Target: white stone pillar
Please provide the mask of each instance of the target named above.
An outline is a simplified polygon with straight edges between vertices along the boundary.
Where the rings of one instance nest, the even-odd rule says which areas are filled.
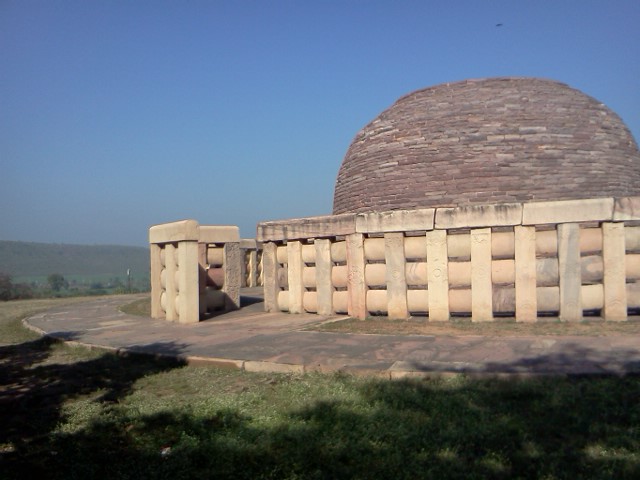
[[[409,318],[407,302],[406,263],[404,244],[404,234],[400,232],[384,233],[386,272],[387,306],[387,314],[390,319],[405,319]]]
[[[277,299],[278,299],[278,293],[280,290],[278,278],[277,245],[273,242],[268,242],[263,245],[262,263],[263,269],[264,303],[266,312],[277,312],[279,311]]]
[[[516,307],[516,321],[521,322],[533,322],[537,320],[537,302],[536,279],[536,236],[535,227],[531,226],[514,226],[515,244],[515,285]]]
[[[241,267],[244,262],[239,242],[228,242],[224,244],[224,284],[222,289],[225,294],[225,310],[230,311],[240,308],[240,287],[242,284],[242,269]]]
[[[176,278],[178,256],[176,246],[172,243],[168,243],[164,245],[165,255],[166,284],[165,293],[166,320],[175,321],[179,320],[176,308],[176,297],[178,294],[178,287],[175,280]]]
[[[165,314],[161,306],[161,296],[163,289],[161,283],[161,273],[164,268],[161,261],[161,255],[162,249],[161,245],[150,243],[150,271],[151,293],[151,317],[157,319],[164,318]]]
[[[627,320],[627,300],[626,291],[625,240],[624,223],[612,223],[606,222],[602,224],[603,244],[604,292],[604,302],[603,315],[606,321],[622,321]]]
[[[364,239],[362,234],[350,234],[346,236],[346,246],[348,277],[347,288],[348,286],[348,314],[353,317],[360,319],[365,319],[368,314],[366,306],[366,285],[364,275],[365,258],[364,253]]]
[[[177,248],[178,266],[177,280],[179,293],[177,300],[179,304],[177,308],[178,314],[177,318],[180,323],[195,323],[199,322],[200,309],[199,306],[199,274],[198,251],[198,245],[197,241],[180,241]]]
[[[490,228],[472,229],[470,233],[471,251],[471,282],[472,304],[472,322],[493,321],[492,286],[492,271],[491,232]]]
[[[426,231],[427,253],[428,298],[428,309],[429,321],[448,321],[450,316],[449,301],[448,264],[447,241],[447,234],[446,230]]]
[[[304,313],[303,300],[303,294],[304,290],[302,274],[303,267],[301,241],[287,241],[288,270],[289,300],[289,313]]]
[[[253,249],[249,251],[249,264],[248,287],[257,287],[258,270],[257,255],[257,250]]]
[[[318,309],[317,313],[321,315],[331,315],[333,312],[333,295],[332,276],[331,244],[330,239],[315,239],[316,261],[316,285]]]
[[[560,319],[564,321],[581,321],[583,316],[581,296],[580,233],[578,223],[567,223],[558,225],[558,249],[560,300]]]

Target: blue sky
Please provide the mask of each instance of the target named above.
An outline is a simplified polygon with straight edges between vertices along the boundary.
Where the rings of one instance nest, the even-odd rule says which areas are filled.
[[[243,237],[253,237],[256,222],[331,213],[334,182],[343,157],[357,131],[401,96],[413,90],[445,82],[495,76],[534,76],[560,80],[602,101],[621,116],[636,138],[640,139],[640,2],[636,0],[568,1],[358,1],[116,1],[0,0],[0,240],[88,244],[146,245],[149,225],[192,217],[203,224],[237,224]]]

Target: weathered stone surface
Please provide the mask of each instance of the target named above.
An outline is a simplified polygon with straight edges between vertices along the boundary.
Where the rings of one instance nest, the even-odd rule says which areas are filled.
[[[161,309],[160,298],[163,289],[161,283],[161,274],[163,267],[161,260],[161,248],[159,245],[151,243],[150,246],[150,263],[151,303],[151,314],[152,318],[165,318],[165,312]]]
[[[244,361],[244,370],[248,372],[258,372],[281,373],[291,373],[300,374],[304,373],[304,365],[287,364],[267,361]]]
[[[278,277],[277,249],[277,245],[272,242],[268,242],[263,245],[262,265],[263,263],[264,304],[265,311],[270,312],[278,312],[278,292],[280,291]]]
[[[388,308],[388,316],[392,319],[405,319],[409,317],[409,313],[407,305],[407,285],[405,273],[405,268],[406,262],[404,248],[404,234],[391,232],[385,234],[386,282],[386,288]]]
[[[429,321],[445,321],[449,320],[450,313],[449,302],[448,257],[447,250],[447,236],[446,231],[440,230],[426,232],[427,248],[428,293],[429,317]]]
[[[435,209],[417,209],[415,210],[401,210],[358,214],[356,218],[356,230],[358,233],[383,232],[402,232],[411,231],[432,230],[434,226]]]
[[[367,290],[364,275],[365,259],[364,255],[363,234],[351,234],[346,237],[346,247],[348,275],[347,283],[348,289],[348,314],[356,318],[363,319],[367,317],[366,298],[366,292]]]
[[[522,224],[522,204],[498,204],[496,205],[477,205],[454,208],[438,208],[436,211],[435,228],[440,229],[467,228],[498,226],[510,226]]]
[[[621,223],[607,223],[602,224],[603,236],[604,292],[604,319],[610,321],[619,321],[627,319],[627,311],[625,259],[625,246],[624,225]]]
[[[198,245],[196,242],[186,241],[184,242],[179,242],[177,250],[178,260],[177,280],[178,290],[176,310],[179,323],[195,323],[199,322],[200,309],[199,306],[199,278]]]
[[[239,227],[236,226],[200,225],[199,230],[199,241],[203,243],[217,243],[240,242]]]
[[[472,299],[472,322],[493,321],[492,288],[492,270],[491,265],[492,261],[491,250],[491,229],[489,228],[471,230],[470,234],[471,240],[471,277]]]
[[[331,260],[330,239],[317,239],[314,246],[316,251],[316,280],[317,300],[318,308],[317,313],[321,315],[331,315],[333,312],[333,289],[331,276],[333,264]]]
[[[173,243],[169,243],[164,246],[165,270],[166,268],[165,275],[167,277],[166,288],[163,294],[165,298],[164,306],[165,314],[165,318],[170,321],[174,321],[178,320],[177,306],[177,302],[176,298],[179,292],[177,283],[174,281],[178,267],[178,254],[177,249]]]
[[[149,243],[165,243],[183,241],[197,241],[199,238],[199,225],[197,221],[193,220],[184,220],[152,226],[149,229]]]
[[[289,313],[303,313],[303,295],[304,289],[302,281],[302,272],[303,266],[301,248],[301,243],[298,241],[289,241],[287,245],[288,262],[287,266],[288,272],[289,296]]]
[[[224,244],[224,283],[223,290],[226,295],[225,300],[225,309],[228,311],[240,308],[240,287],[242,282],[241,273],[241,264],[243,260],[240,248],[239,242],[229,242]]]
[[[632,220],[635,221],[640,220],[640,197],[636,196],[637,197],[628,197],[616,198],[614,206],[613,221],[628,221]]]
[[[254,239],[250,239],[242,238],[244,239],[240,239],[240,248],[243,249],[256,249],[258,245],[257,246],[257,241]]]
[[[579,244],[579,228],[577,224],[572,223],[558,225],[558,250],[559,272],[560,302],[560,319],[564,321],[581,321],[583,312],[582,307],[581,282],[581,268]]]
[[[589,198],[640,196],[640,154],[633,137],[620,118],[602,103],[562,83],[536,78],[490,78],[437,85],[411,93],[401,98],[361,130],[350,145],[339,171],[334,192],[334,213],[383,211],[422,208]]]
[[[259,223],[257,227],[257,242],[278,241],[293,239],[322,238],[347,235],[356,232],[356,216],[352,214],[344,215],[333,215],[264,222]]]
[[[516,320],[523,322],[532,322],[537,320],[537,313],[536,276],[536,236],[535,227],[516,226],[514,231],[515,235],[515,268],[516,272],[515,285],[516,315]]]
[[[568,223],[598,221],[611,221],[613,216],[613,206],[614,202],[613,198],[594,198],[590,199],[528,203],[524,205],[522,225],[535,225]]]

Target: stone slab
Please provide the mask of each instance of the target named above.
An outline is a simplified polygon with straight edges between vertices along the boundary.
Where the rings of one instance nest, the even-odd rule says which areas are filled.
[[[581,269],[579,243],[579,226],[575,223],[569,224],[561,224],[558,228],[558,258],[560,278],[559,277],[560,297],[560,319],[564,321],[580,321],[582,318],[582,308]]]
[[[640,220],[640,197],[623,197],[621,198],[616,198],[614,204],[613,221],[635,221]]]
[[[604,286],[604,307],[603,316],[608,321],[622,321],[627,319],[626,277],[625,266],[625,240],[624,225],[621,223],[607,223],[602,224],[603,242],[603,252],[604,274],[603,284]]]
[[[263,281],[264,303],[265,310],[268,312],[278,312],[278,307],[277,297],[280,290],[277,273],[278,266],[277,257],[277,246],[274,242],[269,242],[264,245],[262,260],[263,270]]]
[[[386,282],[388,317],[392,319],[405,319],[409,318],[409,313],[407,305],[407,288],[405,268],[406,262],[404,248],[404,234],[395,232],[385,233]]]
[[[240,242],[239,227],[236,226],[200,225],[199,241],[203,243],[217,243]]]
[[[537,320],[537,295],[536,291],[537,273],[535,227],[520,226],[516,226],[514,230],[515,240],[515,270],[516,320],[532,322]],[[554,265],[558,263],[553,261]]]
[[[284,373],[304,374],[304,366],[265,361],[247,361],[243,363],[245,371],[250,372]]]
[[[323,315],[329,315],[333,313],[333,289],[331,277],[333,264],[331,260],[331,245],[329,239],[319,239],[315,241],[316,259],[316,286],[318,305],[318,314]]]
[[[284,220],[263,222],[259,223],[257,227],[257,242],[276,241],[295,239],[322,238],[348,235],[356,232],[356,214],[342,214]]]
[[[521,224],[523,208],[521,203],[513,203],[511,204],[481,205],[452,208],[437,208],[435,216],[435,229],[441,229],[468,228],[483,227],[512,226]]]
[[[240,248],[243,249],[255,249],[258,247],[257,243],[255,239],[250,239],[242,238],[244,239],[240,239]]]
[[[435,209],[429,208],[430,209],[401,210],[382,212],[363,213],[356,216],[356,233],[398,232],[432,230],[434,226]]]
[[[426,233],[427,247],[427,256],[428,294],[428,303],[429,321],[448,321],[450,316],[449,303],[448,257],[447,250],[447,236],[446,231],[440,230],[435,230]]]
[[[492,274],[491,265],[492,261],[491,252],[491,228],[471,230],[471,283],[472,305],[472,322],[493,321],[492,288]]]
[[[524,204],[522,225],[554,224],[597,221],[611,221],[613,216],[614,206],[614,198],[600,198],[598,199],[570,200],[564,201],[538,202]]]
[[[197,221],[189,219],[151,226],[149,229],[149,243],[166,243],[182,241],[197,241],[199,237],[199,225]]]
[[[346,237],[347,260],[348,272],[348,314],[353,317],[360,319],[365,319],[368,313],[366,305],[366,294],[367,288],[365,280],[365,263],[363,234],[353,234]]]

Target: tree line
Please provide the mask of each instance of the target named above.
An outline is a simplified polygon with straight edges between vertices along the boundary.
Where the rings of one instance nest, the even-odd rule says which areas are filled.
[[[78,288],[71,286],[69,282],[62,274],[56,273],[50,274],[47,278],[47,283],[44,287],[33,284],[21,283],[14,283],[11,275],[0,271],[0,301],[67,296],[95,295],[134,293],[150,290],[144,285],[132,286],[130,280],[126,286],[119,278],[114,278],[110,285],[104,285],[100,282],[94,282],[87,288]]]

